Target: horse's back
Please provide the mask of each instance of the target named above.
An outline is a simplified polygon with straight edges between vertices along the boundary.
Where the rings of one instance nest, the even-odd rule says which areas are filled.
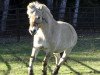
[[[61,25],[62,31],[63,33],[61,33],[65,35],[64,37],[67,39],[66,37],[68,37],[68,40],[70,40],[72,44],[71,45],[73,44],[74,45],[76,44],[77,41],[77,34],[74,28],[73,27],[72,25],[66,22],[58,21],[58,24]],[[68,36],[69,36],[69,37]]]

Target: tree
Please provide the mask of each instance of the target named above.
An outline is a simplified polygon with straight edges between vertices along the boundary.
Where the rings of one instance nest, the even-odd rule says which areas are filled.
[[[6,0],[4,1],[4,5],[3,12],[1,22],[1,31],[3,31],[3,33],[6,29],[6,22],[8,13],[9,5],[10,0]]]
[[[53,0],[47,0],[47,4],[48,8],[53,9]]]
[[[53,6],[52,13],[55,19],[58,20],[59,10],[61,2],[61,0],[53,0]]]
[[[64,18],[64,14],[66,9],[67,0],[62,0],[60,5],[59,12],[59,17],[58,15],[59,19],[63,19]]]
[[[76,26],[77,22],[78,12],[80,0],[76,0],[75,7],[75,9],[73,19],[73,26],[77,27]]]

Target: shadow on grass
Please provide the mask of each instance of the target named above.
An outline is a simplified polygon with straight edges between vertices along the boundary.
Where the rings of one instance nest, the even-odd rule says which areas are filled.
[[[72,60],[86,67],[90,69],[95,73],[100,73],[100,71],[97,70],[87,65],[82,62],[79,61],[72,58],[69,59]]]
[[[28,67],[28,63],[24,60],[16,55],[13,55],[16,59],[20,61],[24,64],[25,64],[26,67]]]
[[[83,55],[83,57],[79,55],[80,56],[75,57],[73,56],[69,58],[72,59],[79,61],[100,61],[100,58],[92,57],[84,57]],[[92,56],[92,55],[91,54],[91,56]]]
[[[80,73],[74,69],[66,63],[64,65],[67,67],[77,75],[81,75],[81,73]]]
[[[51,74],[52,75],[53,70],[52,70],[50,66],[48,64],[48,69]]]
[[[68,57],[67,60],[71,60],[82,65],[82,66],[86,66],[84,67],[91,69],[89,70],[93,70],[87,73],[95,73],[100,74],[100,71],[93,68],[88,65],[83,63],[84,62],[81,62],[78,60]],[[63,64],[67,67],[77,75],[82,75],[82,74],[74,69],[66,63]]]
[[[93,36],[90,36],[86,37],[82,37],[78,39],[77,44],[74,49],[73,51],[74,51],[77,52],[75,51],[79,52],[80,51],[93,50],[93,51],[100,50],[100,37]]]
[[[25,50],[23,46],[22,47],[20,45],[18,45],[18,43],[13,45],[11,44],[12,45],[4,44],[2,46],[5,47],[5,51],[3,49],[0,50],[0,54],[8,54],[11,55],[12,57],[15,57],[17,61],[21,61],[22,63],[25,64],[26,67],[28,67],[28,64],[27,61],[23,59],[17,55],[20,55],[23,56],[24,53],[27,56],[29,55],[29,53],[32,53],[30,52],[31,50],[26,50],[26,49]],[[17,50],[17,47],[18,47],[18,50]],[[12,61],[14,61],[13,59]],[[2,60],[3,61],[3,59]],[[12,46],[13,46],[13,47]],[[12,48],[11,47],[12,47]],[[16,47],[16,48],[15,47]],[[21,47],[21,48],[20,47]],[[14,48],[15,48],[15,49]],[[20,49],[19,49],[20,48]],[[21,50],[22,49],[22,50]]]
[[[3,63],[4,62],[8,69],[4,74],[5,75],[9,75],[10,71],[11,71],[11,67],[9,63],[8,62],[4,60],[4,59],[0,54],[0,59]]]

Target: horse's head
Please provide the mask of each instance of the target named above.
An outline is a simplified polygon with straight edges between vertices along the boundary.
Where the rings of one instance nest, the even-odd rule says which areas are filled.
[[[29,5],[27,7],[27,12],[29,19],[30,26],[29,27],[29,31],[31,35],[34,35],[40,27],[43,27],[41,25],[47,24],[50,25],[47,23],[51,23],[51,20],[53,20],[53,16],[51,15],[50,11],[47,7],[46,5],[38,3],[39,2],[31,2],[33,3],[29,3]]]
[[[27,12],[29,19],[30,26],[29,27],[29,31],[31,35],[34,35],[37,31],[39,28],[40,26],[41,28],[42,18],[43,20],[42,15],[42,11],[41,10],[42,6],[37,2],[31,2],[33,3],[29,3],[29,5],[27,7]]]

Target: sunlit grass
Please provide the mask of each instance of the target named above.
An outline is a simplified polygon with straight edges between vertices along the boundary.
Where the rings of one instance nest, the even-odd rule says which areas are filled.
[[[61,67],[59,71],[59,75],[100,75],[100,39],[96,39],[94,42],[93,39],[81,39],[83,38],[79,39],[77,44],[75,48],[73,49],[71,54],[70,55],[68,59]],[[0,75],[27,75],[27,71],[28,63],[31,52],[32,45],[31,41],[25,41],[25,38],[24,41],[22,39],[20,42],[16,43],[16,42],[14,43],[0,44]],[[41,75],[42,73],[42,62],[44,55],[44,54],[41,50],[37,58],[36,62],[34,62],[34,69],[35,75]],[[52,71],[55,67],[55,65],[54,58],[50,59],[50,60],[48,64],[49,65],[48,68],[48,75],[51,75]]]

